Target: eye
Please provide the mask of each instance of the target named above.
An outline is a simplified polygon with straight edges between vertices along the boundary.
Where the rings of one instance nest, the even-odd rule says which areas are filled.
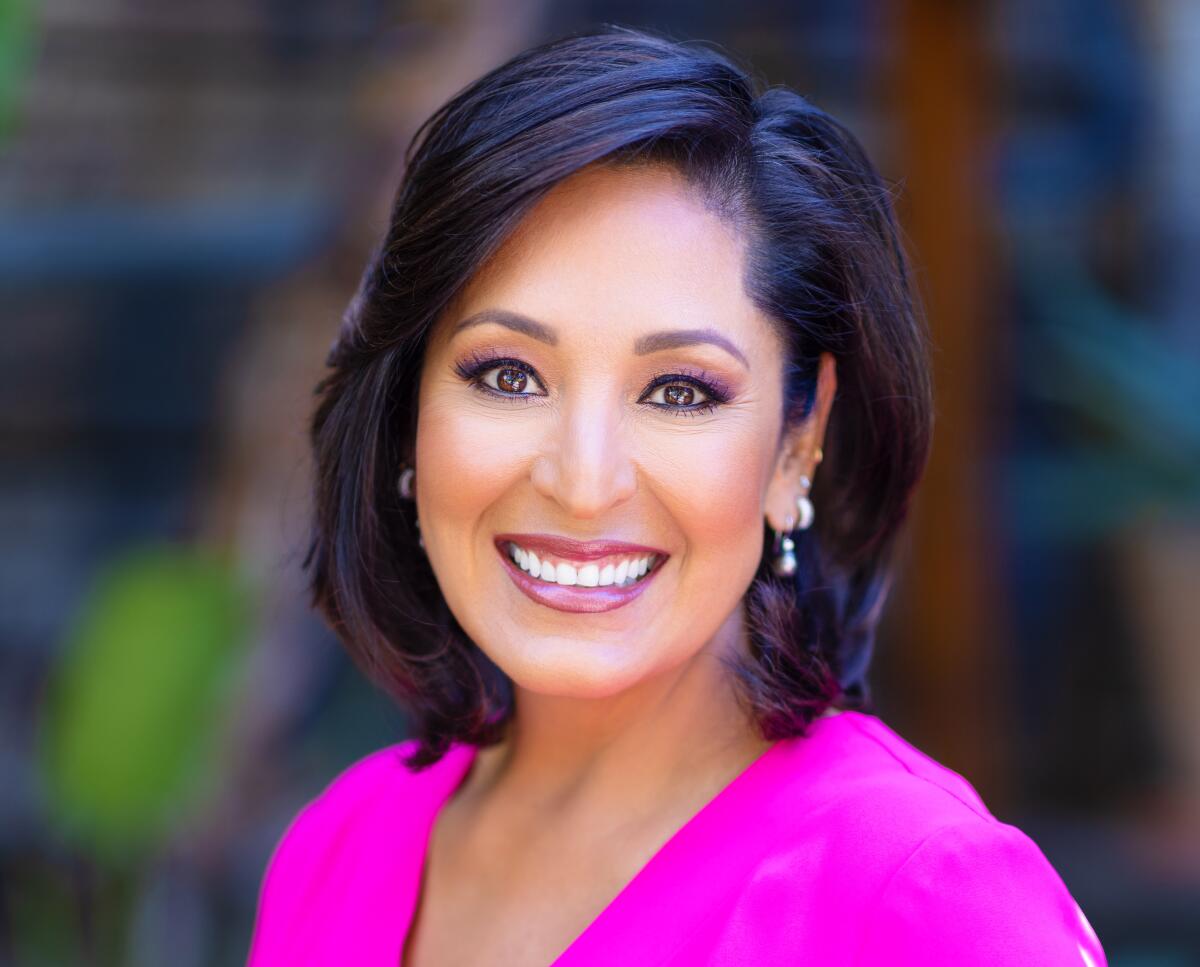
[[[494,366],[484,370],[478,377],[484,386],[507,395],[540,395],[526,392],[531,383],[540,387],[540,383],[529,368],[512,363]]]
[[[459,376],[470,383],[474,389],[491,395],[509,399],[533,396],[547,395],[531,366],[516,358],[486,358],[481,360],[467,360],[455,367]],[[531,385],[537,386],[542,392],[527,392]]]
[[[653,394],[661,398],[650,402],[671,407],[688,408],[708,402],[708,397],[704,390],[688,382],[677,381],[660,384],[653,390]]]
[[[728,394],[720,388],[699,377],[676,373],[668,373],[655,377],[643,400],[656,408],[670,411],[674,416],[695,416],[710,412],[728,400]]]
[[[520,359],[507,357],[472,356],[455,365],[455,372],[475,390],[491,397],[506,400],[519,400],[548,395],[535,370]],[[730,396],[721,382],[702,372],[696,375],[669,372],[656,375],[639,401],[660,410],[682,417],[703,415],[712,411],[729,400]]]

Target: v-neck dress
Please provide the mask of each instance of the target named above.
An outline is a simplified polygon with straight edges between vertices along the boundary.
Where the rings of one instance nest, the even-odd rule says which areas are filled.
[[[814,721],[808,735],[775,742],[691,817],[554,961],[554,967],[677,965],[888,965],[892,967],[951,965],[1098,967],[1107,963],[1100,942],[1062,880],[1036,844],[1021,829],[994,818],[968,780],[923,754],[873,714],[845,711]],[[476,749],[457,744],[435,765],[413,773],[401,761],[413,746],[412,740],[377,751],[349,767],[297,815],[277,846],[264,876],[249,957],[249,967],[316,965],[397,967],[416,907],[428,842],[438,812],[468,774]]]

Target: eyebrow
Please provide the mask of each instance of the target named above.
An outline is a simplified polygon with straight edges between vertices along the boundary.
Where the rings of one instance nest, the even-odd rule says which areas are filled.
[[[746,356],[731,340],[717,330],[710,328],[665,330],[644,335],[635,340],[634,351],[635,355],[644,355],[663,350],[698,344],[710,344],[722,349],[734,357],[748,370],[750,366]],[[525,315],[507,310],[487,309],[473,314],[458,322],[452,331],[451,336],[471,327],[487,323],[495,323],[552,346],[558,344],[558,335],[551,327]]]

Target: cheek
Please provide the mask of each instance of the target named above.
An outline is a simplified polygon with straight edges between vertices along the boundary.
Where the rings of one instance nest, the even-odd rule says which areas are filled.
[[[441,526],[456,527],[456,522],[465,525],[478,518],[480,511],[499,498],[511,484],[521,465],[517,457],[522,445],[520,423],[513,414],[486,412],[469,400],[439,398],[436,392],[420,404],[416,443],[419,500],[427,516]],[[420,482],[429,483],[422,490]]]
[[[746,418],[720,427],[703,427],[694,432],[657,433],[653,448],[648,446],[645,470],[659,498],[675,520],[687,544],[689,556],[696,558],[696,564],[735,566],[753,576],[761,551],[761,529],[763,500],[772,459],[763,429],[756,421]]]

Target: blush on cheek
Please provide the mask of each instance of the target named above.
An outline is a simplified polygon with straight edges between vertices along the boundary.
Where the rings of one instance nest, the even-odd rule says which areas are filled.
[[[416,445],[416,459],[420,480],[427,483],[421,504],[448,526],[469,526],[483,515],[489,506],[502,497],[527,465],[525,457],[531,446],[532,436],[526,423],[510,414],[481,412],[479,407],[466,403],[431,400],[429,406],[419,412]]]
[[[677,439],[658,439],[654,448],[656,486],[670,490],[673,512],[680,515],[680,523],[695,542],[707,544],[724,540],[743,541],[748,533],[758,534],[762,501],[770,466],[761,436],[747,427],[748,432],[734,432],[706,437],[698,435],[682,435]]]

